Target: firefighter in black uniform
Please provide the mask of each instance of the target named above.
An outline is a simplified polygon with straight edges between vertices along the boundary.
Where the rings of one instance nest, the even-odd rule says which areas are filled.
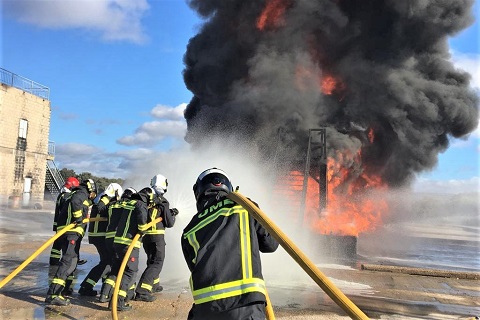
[[[156,196],[155,192],[151,187],[147,187],[132,196],[131,200],[122,204],[122,211],[115,236],[113,248],[115,256],[110,274],[107,279],[114,283],[127,250],[133,239],[139,232],[142,236],[145,232],[148,219],[148,210],[154,205]],[[135,245],[129,258],[124,271],[118,292],[117,311],[127,311],[132,309],[132,306],[126,303],[128,299],[127,293],[134,282],[138,269],[139,249],[141,246],[141,241],[138,241]],[[109,295],[103,291],[111,291],[106,284],[102,288],[101,297]]]
[[[100,196],[98,202],[92,206],[90,218],[105,218],[107,221],[94,221],[89,223],[88,230],[88,235],[89,243],[95,246],[99,255],[99,263],[92,268],[81,284],[78,293],[83,296],[97,296],[97,291],[93,289],[98,281],[110,271],[111,265],[111,257],[106,248],[105,237],[108,221],[108,207],[120,199],[123,192],[122,187],[117,183],[110,183]]]
[[[57,232],[57,225],[58,217],[60,210],[66,199],[73,189],[79,186],[79,182],[77,178],[73,177],[68,177],[65,181],[64,185],[60,191],[60,193],[57,198],[55,208],[54,214],[53,231]],[[57,238],[54,242],[51,249],[49,263],[52,266],[58,266],[60,261],[62,252],[61,249],[62,244],[61,243],[61,238]]]
[[[142,274],[135,291],[135,300],[151,302],[157,298],[151,293],[160,292],[164,289],[160,284],[160,273],[162,269],[165,257],[165,228],[170,228],[174,226],[175,218],[179,211],[175,208],[170,209],[168,200],[163,195],[167,192],[168,182],[164,175],[158,174],[151,179],[151,187],[154,189],[157,196],[155,205],[149,211],[148,223],[161,216],[162,220],[145,232],[142,241],[147,258],[147,267]]]
[[[261,269],[260,252],[274,252],[278,247],[278,242],[241,206],[226,197],[227,193],[233,192],[232,185],[225,172],[215,167],[204,171],[199,176],[193,188],[197,204],[198,212],[184,229],[181,239],[183,253],[187,264],[191,272],[190,282],[194,303],[187,319],[223,320],[266,319],[266,291]]]
[[[76,250],[77,242],[81,240],[85,232],[86,224],[82,223],[83,219],[87,218],[89,209],[93,200],[97,194],[97,188],[95,182],[91,179],[83,181],[70,195],[61,210],[58,218],[57,231],[60,231],[67,226],[76,222],[76,226],[61,236],[62,240],[62,256],[59,266],[47,292],[46,303],[63,306],[70,304],[70,300],[65,298],[62,292],[69,289],[73,278],[73,273],[76,267],[78,256]]]
[[[113,265],[114,255],[114,251],[113,247],[116,231],[123,209],[124,205],[126,205],[133,195],[137,193],[135,189],[130,187],[125,190],[122,195],[120,201],[116,202],[108,207],[108,223],[106,231],[105,242],[109,263],[112,268]],[[104,282],[102,286],[101,293],[99,297],[99,302],[109,302],[113,293],[113,288],[115,284],[116,275],[112,273],[112,270],[104,276]],[[133,291],[130,296],[133,297],[134,293]],[[110,275],[114,275],[115,277],[110,277]]]

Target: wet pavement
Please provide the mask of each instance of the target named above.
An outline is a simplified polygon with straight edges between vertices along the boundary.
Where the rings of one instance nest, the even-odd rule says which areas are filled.
[[[364,270],[360,268],[362,263],[384,263],[399,261],[362,256],[358,256],[353,259],[312,259],[322,272],[371,319],[473,319],[480,314],[480,280],[446,278]],[[48,283],[48,276],[56,271],[48,265],[49,248],[44,251],[0,290],[1,319],[10,320],[25,319],[112,319],[106,304],[98,303],[95,298],[79,296],[77,292],[80,283],[97,261],[95,248],[85,238],[82,243],[81,257],[89,262],[78,267],[71,305],[66,307],[49,306],[44,304]],[[262,256],[264,274],[269,294],[277,319],[345,319],[349,318],[283,250],[279,249],[276,253]],[[157,295],[155,303],[132,301],[133,311],[119,313],[119,319],[186,319],[192,300],[188,285],[188,271],[182,256],[179,243],[179,236],[183,225],[167,231],[167,255],[160,281],[165,290]],[[0,280],[7,276],[52,236],[52,210],[14,210],[0,206]],[[425,263],[425,258],[413,258],[408,264],[418,267]],[[461,245],[469,250],[476,244],[468,239],[463,239]],[[144,256],[142,252],[139,266],[145,266]],[[476,272],[475,265],[464,270]],[[428,262],[428,267],[435,266],[433,262]],[[456,265],[455,270],[462,270]],[[95,289],[100,290],[99,283]]]

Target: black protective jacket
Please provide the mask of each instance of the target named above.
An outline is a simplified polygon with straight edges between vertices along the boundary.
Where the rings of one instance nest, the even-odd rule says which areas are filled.
[[[126,204],[130,201],[128,199],[124,199],[116,202],[108,206],[108,211],[107,217],[108,219],[105,238],[108,239],[112,239],[115,237],[116,231],[123,209],[124,204]]]
[[[157,218],[161,217],[163,220],[157,223],[146,231],[145,235],[165,235],[165,229],[173,227],[175,223],[175,217],[171,212],[168,200],[161,196],[156,196],[155,205],[149,209],[148,222],[149,223]]]
[[[58,218],[62,207],[66,201],[71,192],[69,190],[67,191],[61,192],[58,196],[56,200],[54,215],[53,230],[53,231],[57,231]]]
[[[92,202],[89,197],[89,192],[85,186],[80,185],[78,188],[73,189],[71,193],[67,195],[64,205],[60,209],[60,210],[57,222],[57,231],[61,230],[70,224],[76,222],[77,226],[69,231],[67,232],[75,232],[82,236],[85,234],[86,223],[81,223],[83,219],[87,218],[90,206],[92,206]]]
[[[103,238],[105,237],[108,224],[108,207],[115,202],[106,195],[102,195],[97,204],[93,204],[90,215],[90,218],[103,218],[107,221],[97,221],[89,222],[88,229],[89,243],[92,238]]]
[[[148,219],[148,207],[147,205],[148,201],[147,196],[141,193],[133,194],[131,201],[123,202],[121,206],[122,208],[115,234],[114,243],[121,244],[129,246],[137,233],[145,233]],[[136,249],[141,247],[141,241],[137,241],[135,245]]]
[[[257,302],[266,302],[266,291],[261,269],[260,252],[274,252],[278,247],[278,242],[241,206],[226,197],[221,197],[217,200],[208,202],[203,211],[197,213],[183,231],[181,242],[184,256],[191,273],[191,288],[196,310],[208,312],[220,312]]]

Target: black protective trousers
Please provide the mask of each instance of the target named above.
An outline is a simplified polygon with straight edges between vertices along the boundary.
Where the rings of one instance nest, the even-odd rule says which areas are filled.
[[[62,246],[62,257],[60,260],[60,264],[56,272],[48,291],[47,296],[56,296],[60,295],[66,285],[66,279],[72,276],[76,268],[78,259],[77,249],[77,243],[82,239],[78,233],[74,232],[67,232],[60,237]]]
[[[61,258],[61,250],[62,244],[61,237],[59,238],[57,238],[54,242],[51,249],[50,256],[49,264],[52,265],[57,265],[59,262]]]
[[[51,249],[49,263],[51,265],[57,265],[59,262],[61,258],[62,254],[62,237],[58,237],[54,242]],[[80,258],[80,247],[83,237],[81,237],[77,242],[76,250],[78,258],[79,260]]]
[[[229,320],[233,319],[238,320],[266,320],[266,308],[265,303],[261,302],[254,303],[244,306],[240,306],[226,311],[220,312],[212,312],[209,308],[202,305],[198,306],[194,304],[191,309],[188,315],[187,320]]]
[[[165,242],[164,235],[150,235],[146,234],[142,239],[143,245],[147,258],[147,267],[144,271],[137,286],[136,290],[135,290],[137,294],[150,294],[155,288],[159,286],[159,279],[160,273],[162,269],[165,258]]]
[[[105,241],[105,237],[89,237],[89,243],[95,246],[99,255],[99,263],[92,268],[80,286],[84,288],[91,289],[95,286],[98,281],[109,273],[111,268],[111,255],[108,251]]]
[[[133,249],[124,270],[121,281],[119,291],[119,297],[126,297],[128,290],[134,282],[136,275],[138,271],[139,263],[139,248],[133,248]],[[109,278],[116,279],[117,275],[126,253],[129,247],[126,245],[114,243],[114,252],[115,256]]]

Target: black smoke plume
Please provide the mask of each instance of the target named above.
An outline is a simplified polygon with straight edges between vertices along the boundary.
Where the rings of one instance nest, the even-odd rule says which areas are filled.
[[[185,112],[188,127],[186,141],[199,148],[213,136],[232,137],[255,143],[268,159],[281,149],[292,162],[305,159],[309,128],[327,127],[327,155],[342,162],[342,166],[353,172],[375,173],[390,186],[401,186],[411,181],[415,174],[434,167],[440,154],[449,147],[449,137],[465,137],[478,126],[478,95],[470,86],[470,74],[455,68],[450,60],[448,39],[472,24],[472,0],[212,0],[190,0],[189,4],[205,21],[198,34],[191,38],[184,59],[184,81],[194,95]],[[334,84],[322,89],[320,83],[329,81]]]

